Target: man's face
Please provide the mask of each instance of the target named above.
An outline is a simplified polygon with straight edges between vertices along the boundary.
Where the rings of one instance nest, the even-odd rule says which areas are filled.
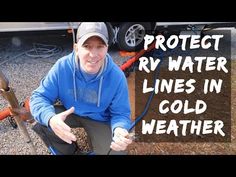
[[[94,74],[98,72],[103,64],[105,59],[105,58],[108,48],[105,44],[101,38],[94,36],[92,37],[91,37],[84,42],[82,46],[78,45],[76,45],[76,48],[75,48],[80,61],[80,65],[84,71],[90,74]]]

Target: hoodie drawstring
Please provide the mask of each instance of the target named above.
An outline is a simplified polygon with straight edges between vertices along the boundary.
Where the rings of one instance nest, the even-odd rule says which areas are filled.
[[[101,107],[100,106],[101,92],[103,79],[103,76],[101,76],[99,83],[98,96],[97,107]]]
[[[78,61],[77,63],[78,59],[77,61],[76,56],[74,53],[74,66],[73,70],[74,68],[73,73],[73,84],[74,98],[77,103],[77,96],[76,81],[76,75],[75,77],[76,73],[76,69],[78,69]]]
[[[75,101],[77,101],[77,97],[76,84],[75,72],[76,72],[74,68],[73,77],[73,83],[74,97]]]

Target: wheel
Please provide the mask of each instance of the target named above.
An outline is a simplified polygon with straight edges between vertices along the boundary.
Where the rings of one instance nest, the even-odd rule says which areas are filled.
[[[143,45],[144,37],[147,32],[147,30],[151,30],[151,25],[150,23],[140,22],[129,22],[125,23],[121,23],[119,27],[119,30],[117,34],[117,42],[118,46],[121,50],[130,51],[135,51],[139,50],[143,48]]]

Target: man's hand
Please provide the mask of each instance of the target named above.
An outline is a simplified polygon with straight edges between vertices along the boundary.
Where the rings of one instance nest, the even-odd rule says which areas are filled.
[[[51,128],[57,136],[63,140],[64,141],[70,144],[73,142],[71,141],[76,141],[76,138],[74,134],[72,133],[71,132],[71,128],[64,122],[67,117],[68,116],[74,112],[74,107],[71,107],[70,109],[60,113],[54,116],[49,120],[49,124]]]
[[[116,151],[122,151],[126,150],[127,146],[132,143],[132,141],[131,137],[126,129],[125,129],[118,127],[114,130],[113,142],[111,144],[110,148]]]

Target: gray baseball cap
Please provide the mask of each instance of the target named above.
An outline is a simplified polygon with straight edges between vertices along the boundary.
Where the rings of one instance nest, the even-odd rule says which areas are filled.
[[[84,42],[89,38],[93,36],[97,36],[101,38],[107,46],[108,44],[108,39],[109,39],[108,35],[108,31],[105,23],[103,22],[82,22],[79,26],[77,30],[77,42],[79,45],[83,45]]]

